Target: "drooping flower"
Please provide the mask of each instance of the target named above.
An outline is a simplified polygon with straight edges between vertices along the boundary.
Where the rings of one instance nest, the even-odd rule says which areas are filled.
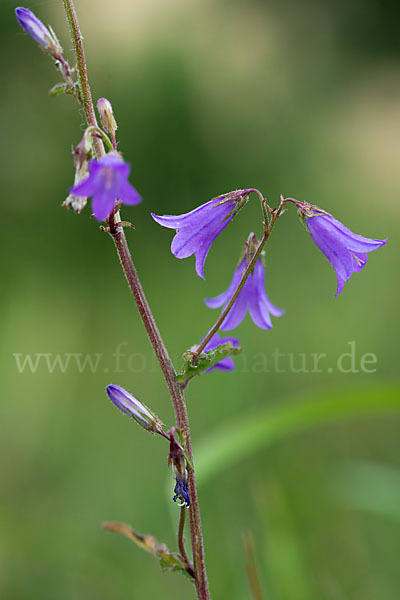
[[[234,329],[242,322],[248,310],[254,323],[259,327],[263,329],[271,329],[272,325],[270,315],[278,317],[282,315],[284,311],[278,308],[271,303],[265,291],[265,272],[262,260],[258,258],[255,264],[253,272],[247,279],[225,320],[223,322],[220,329],[225,331]],[[227,290],[218,296],[205,300],[206,305],[211,308],[225,307],[233,295],[247,266],[248,260],[246,255],[235,270],[231,283]],[[253,244],[258,242],[252,233],[249,237]]]
[[[231,343],[234,348],[239,348],[239,339],[232,337],[225,337],[221,338],[217,332],[210,340],[202,352],[207,352],[225,344]],[[210,372],[215,369],[219,369],[225,371],[230,371],[235,369],[235,364],[233,359],[228,356],[213,366],[209,368],[206,372]]]
[[[153,433],[159,433],[165,437],[166,437],[162,428],[162,423],[156,415],[152,411],[123,388],[117,385],[112,384],[107,386],[106,391],[111,401],[125,414],[132,418],[145,429]]]
[[[185,258],[194,254],[196,258],[196,271],[199,276],[204,279],[204,263],[210,248],[213,242],[247,201],[249,193],[253,190],[237,190],[228,194],[215,198],[188,213],[180,215],[167,215],[159,216],[152,213],[151,215],[156,222],[167,228],[176,229],[176,234],[172,240],[171,249],[172,253],[179,259]]]
[[[344,284],[351,276],[355,272],[361,271],[364,267],[367,261],[367,253],[375,250],[386,244],[387,240],[370,239],[354,233],[331,215],[317,208],[310,205],[305,205],[303,209],[298,203],[299,213],[307,227],[312,239],[326,257],[331,263],[335,270],[338,284],[336,293],[336,297],[342,291]]]
[[[89,164],[89,177],[81,182],[77,185],[71,188],[70,193],[76,196],[93,197],[92,206],[93,212],[96,218],[100,221],[105,220],[112,212],[117,199],[123,203],[129,205],[135,205],[141,202],[141,197],[129,182],[128,178],[130,171],[130,166],[121,159],[118,155],[110,153],[99,160],[91,160]]]
[[[46,52],[50,54],[55,58],[60,58],[62,53],[62,49],[57,38],[52,30],[51,31],[28,9],[21,7],[17,7],[15,10],[15,14],[18,21],[21,26],[34,40]]]

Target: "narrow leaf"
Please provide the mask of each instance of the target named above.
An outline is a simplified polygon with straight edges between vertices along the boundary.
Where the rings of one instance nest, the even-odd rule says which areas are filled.
[[[102,525],[103,529],[119,533],[129,538],[137,545],[144,550],[155,556],[160,562],[161,567],[163,571],[176,571],[181,572],[188,577],[192,579],[192,575],[188,572],[188,568],[184,560],[180,554],[171,553],[165,544],[160,544],[152,535],[143,535],[136,532],[128,525],[120,522],[107,522]]]

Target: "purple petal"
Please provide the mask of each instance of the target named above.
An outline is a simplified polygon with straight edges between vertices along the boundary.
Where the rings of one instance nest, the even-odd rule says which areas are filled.
[[[228,302],[232,296],[238,285],[241,279],[245,265],[245,260],[240,263],[240,264],[236,269],[233,276],[232,280],[227,290],[221,294],[213,298],[205,299],[204,301],[206,305],[210,308],[217,308]]]
[[[142,202],[142,198],[136,190],[130,183],[129,181],[123,181],[119,193],[118,197],[124,204],[129,205],[135,205]]]
[[[338,280],[345,282],[349,279],[353,272],[353,259],[345,245],[338,239],[333,239],[323,235],[323,233],[319,227],[309,227],[309,220],[306,220],[306,223],[309,228],[311,236],[313,240],[322,252],[331,263],[335,270]],[[343,286],[341,283],[341,290]]]
[[[366,253],[358,253],[354,252],[352,253],[353,261],[353,268],[354,272],[357,272],[362,270],[366,264],[367,262],[367,257]]]
[[[76,185],[70,188],[70,193],[77,196],[81,196],[86,197],[91,196],[97,192],[99,186],[97,186],[91,175]]]
[[[224,331],[235,329],[243,320],[246,314],[248,305],[248,298],[246,294],[246,283],[227,316],[220,327],[221,330]]]
[[[325,237],[335,243],[341,244],[350,250],[361,252],[369,252],[377,249],[385,244],[387,240],[370,239],[354,233],[333,217],[329,215],[319,215],[314,217],[309,217],[306,221],[307,227],[318,231],[320,235]]]
[[[222,360],[213,367],[224,371],[230,371],[235,370],[235,364],[232,358],[230,357],[226,357],[226,358]]]
[[[176,216],[172,215],[159,216],[152,213],[153,219],[162,226],[169,228],[176,229],[176,234],[173,239],[171,245],[171,252],[179,259],[186,258],[194,254],[196,258],[196,271],[198,275],[204,279],[204,263],[210,248],[215,238],[219,235],[232,219],[233,215],[228,216],[235,207],[235,201],[233,200],[220,204],[221,199],[214,199],[188,213]]]
[[[213,207],[214,208],[221,200],[219,199],[213,199],[189,212],[181,215],[167,215],[159,216],[152,213],[150,214],[156,222],[165,227],[175,229],[179,229],[183,226],[192,224],[200,220],[201,222],[204,218],[204,215],[207,215]],[[230,210],[232,210],[234,206],[234,202],[225,203],[231,206]]]
[[[52,42],[52,37],[49,30],[47,28],[30,10],[22,7],[15,8],[15,14],[18,21],[21,26],[34,40],[37,44],[41,45],[44,49],[48,50]]]
[[[93,198],[92,203],[92,209],[96,219],[100,221],[104,221],[111,213],[114,207],[115,200],[115,196],[107,190],[102,190],[101,192],[96,194]]]
[[[272,329],[272,324],[271,319],[268,310],[268,308],[265,303],[260,302],[260,301],[256,299],[250,304],[249,309],[250,315],[254,323],[259,327],[263,329]]]

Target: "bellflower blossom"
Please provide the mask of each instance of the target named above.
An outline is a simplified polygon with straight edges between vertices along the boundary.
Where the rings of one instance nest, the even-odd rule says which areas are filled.
[[[217,332],[210,340],[202,352],[207,352],[225,344],[231,343],[234,348],[237,348],[239,345],[239,339],[232,337],[225,337],[221,338]],[[226,371],[230,371],[235,369],[235,364],[232,358],[228,356],[213,366],[206,370],[206,372],[210,372],[215,369]]]
[[[252,275],[250,274],[226,318],[219,329],[224,330],[231,330],[237,327],[243,320],[248,310],[253,321],[257,326],[263,329],[272,329],[270,314],[277,317],[282,315],[284,311],[278,308],[271,303],[265,291],[265,273],[263,264],[261,258],[256,261]],[[235,271],[230,285],[227,290],[218,296],[210,299],[205,299],[206,305],[211,308],[217,308],[228,303],[235,291],[247,266],[247,259],[245,256]]]
[[[342,291],[344,284],[351,276],[355,272],[361,271],[367,263],[367,253],[375,250],[386,244],[387,240],[370,239],[354,233],[331,215],[307,204],[304,208],[299,207],[299,212],[304,221],[313,241],[331,263],[335,270],[338,284],[336,293],[336,297]]]
[[[92,206],[93,212],[97,220],[101,221],[106,219],[112,213],[116,199],[127,205],[135,205],[141,202],[141,197],[129,182],[128,178],[130,171],[130,166],[126,163],[117,155],[111,153],[98,160],[91,160],[89,164],[89,177],[71,188],[70,193],[76,196],[93,197]]]
[[[163,436],[162,423],[154,413],[123,388],[117,385],[108,385],[106,389],[108,395],[111,401],[125,414],[132,418],[145,429],[153,433],[159,433]]]
[[[44,51],[52,55],[54,58],[59,59],[62,53],[62,49],[53,31],[51,31],[28,9],[21,7],[17,7],[15,10],[15,14],[18,21],[21,26]]]
[[[164,227],[177,230],[171,245],[171,252],[179,259],[188,257],[194,254],[196,258],[196,271],[199,276],[204,279],[204,264],[210,248],[213,242],[247,201],[249,193],[253,190],[238,190],[213,199],[188,213],[180,215],[167,215],[159,216],[152,213],[151,215],[155,221]]]

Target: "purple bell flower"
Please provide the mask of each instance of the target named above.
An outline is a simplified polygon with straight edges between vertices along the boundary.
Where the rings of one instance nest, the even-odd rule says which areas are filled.
[[[265,291],[265,273],[264,266],[260,257],[256,262],[252,275],[250,274],[238,296],[226,318],[219,329],[224,330],[231,330],[237,327],[243,320],[248,310],[253,321],[257,326],[263,329],[272,329],[270,314],[277,317],[282,315],[284,311],[278,308],[271,303]],[[210,299],[205,299],[206,305],[211,308],[217,308],[228,303],[235,291],[247,266],[247,259],[245,256],[235,271],[230,285],[227,290],[218,296]]]
[[[310,206],[306,206],[305,210],[299,207],[299,212],[305,223],[308,229],[312,239],[326,257],[331,263],[335,270],[338,283],[336,296],[342,291],[344,284],[351,276],[355,272],[361,271],[364,267],[367,261],[367,253],[375,250],[386,244],[387,240],[370,239],[354,233],[331,215]]]
[[[22,7],[15,8],[15,14],[18,21],[21,26],[34,40],[37,44],[41,46],[43,50],[56,58],[60,58],[62,53],[62,49],[54,33],[47,28],[30,10]]]
[[[176,230],[176,234],[172,241],[171,252],[179,259],[188,257],[194,254],[196,258],[196,271],[199,276],[204,279],[204,263],[210,248],[213,242],[247,201],[249,193],[253,190],[238,190],[213,199],[188,213],[180,215],[168,215],[158,216],[152,213],[153,219],[162,226]]]
[[[239,345],[239,339],[232,337],[225,337],[221,338],[217,332],[210,340],[203,350],[205,352],[212,350],[219,346],[226,344],[231,343],[234,348],[237,348]],[[213,366],[206,370],[206,372],[210,372],[215,369],[219,369],[225,371],[230,371],[235,369],[235,364],[233,359],[228,356]]]
[[[70,189],[70,193],[76,196],[93,197],[92,205],[92,209],[95,216],[99,221],[105,220],[112,212],[117,199],[123,203],[129,205],[135,205],[141,202],[141,197],[129,182],[128,178],[130,171],[130,166],[126,163],[118,156],[114,154],[108,154],[100,160],[91,160],[89,164],[89,177]]]

